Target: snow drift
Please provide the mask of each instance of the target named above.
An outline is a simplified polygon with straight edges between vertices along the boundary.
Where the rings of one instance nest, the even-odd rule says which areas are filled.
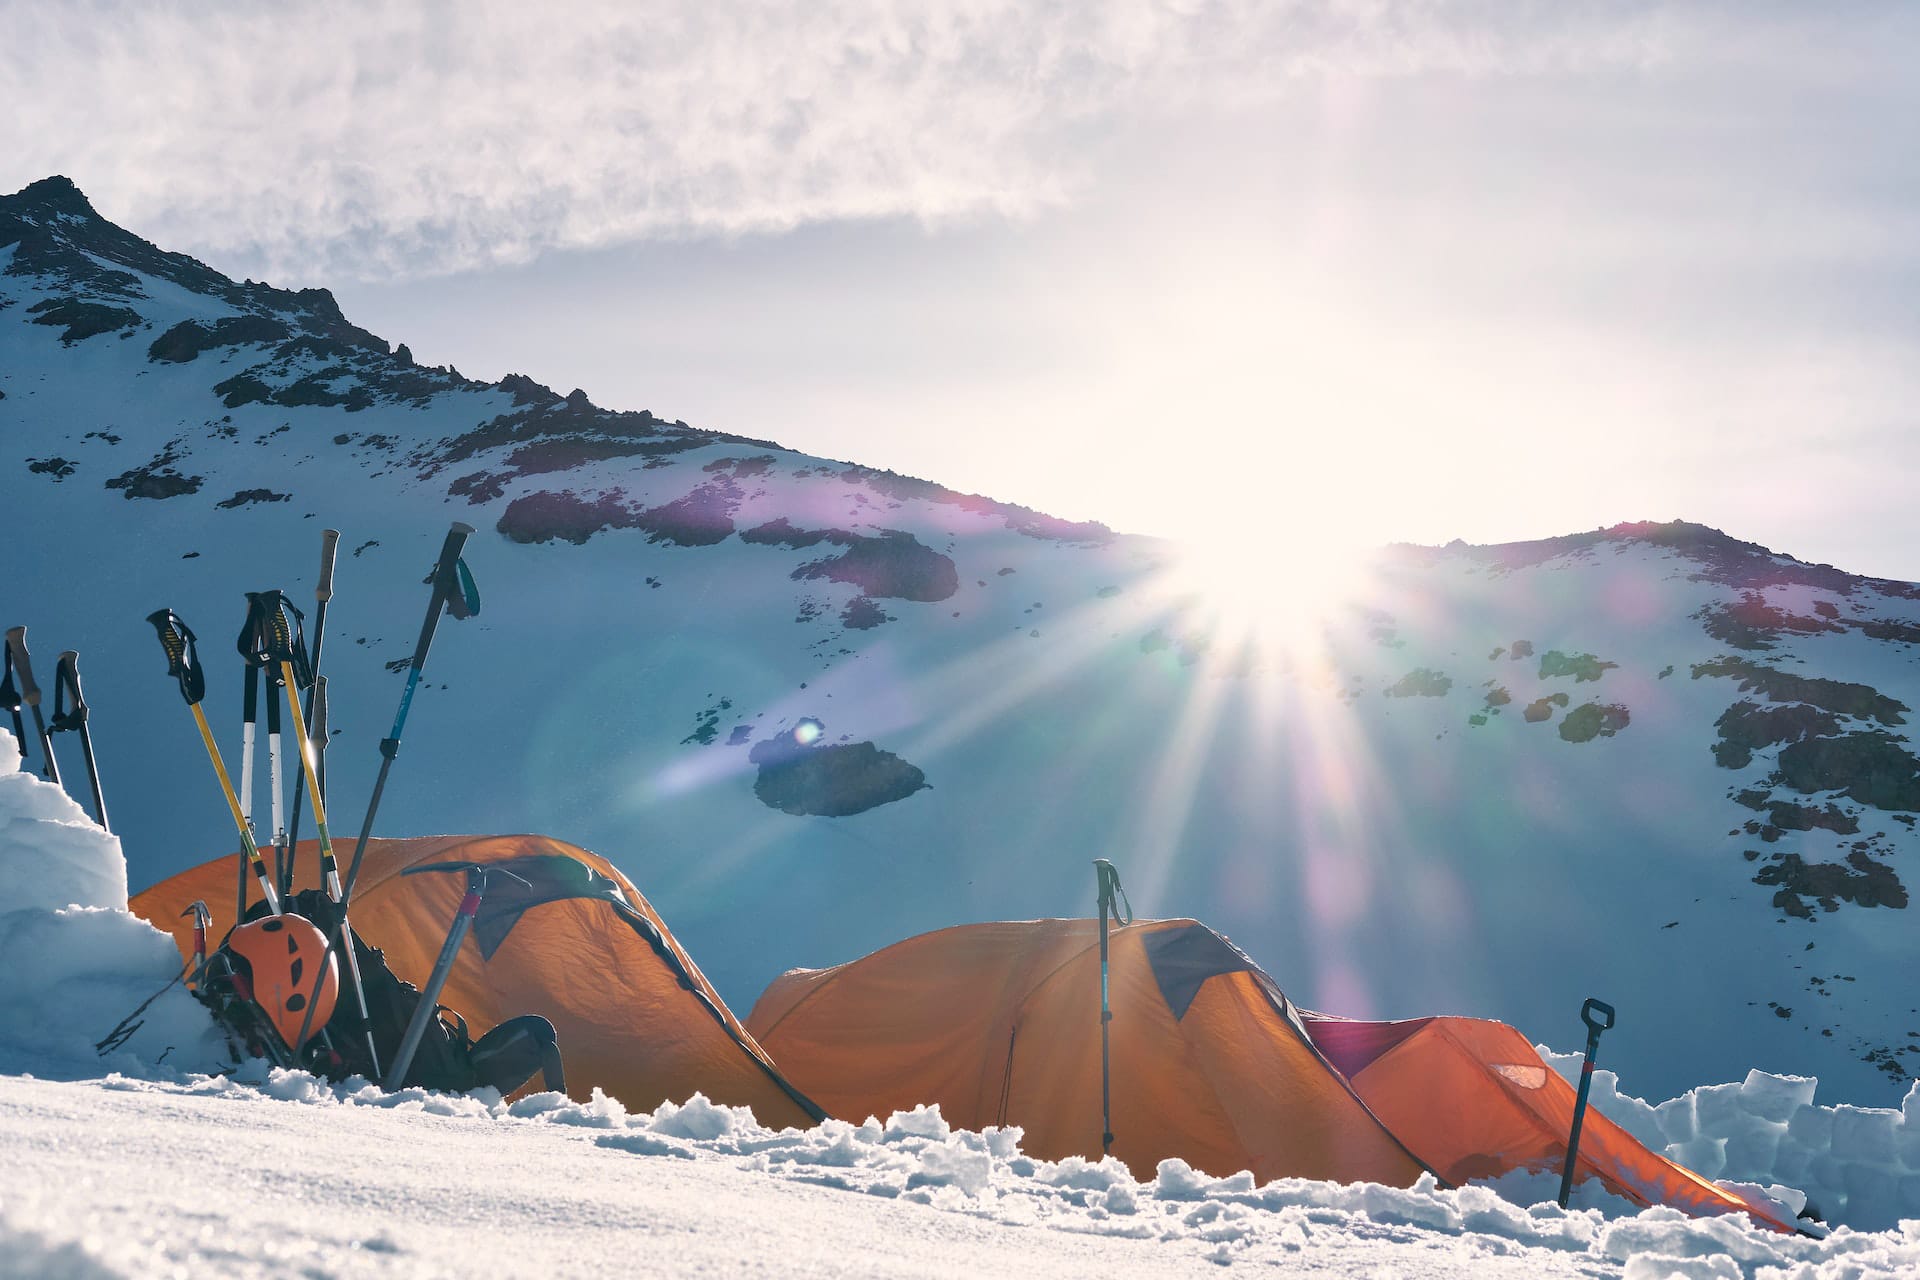
[[[124,1043],[102,1057],[94,1046],[125,1017],[179,974],[181,961],[171,938],[127,912],[127,868],[117,838],[103,830],[61,789],[21,770],[18,743],[9,731],[0,728],[0,903],[0,974],[0,1071],[79,1079],[109,1070],[148,1072],[161,1065],[182,1070],[212,1070],[219,1064],[222,1045],[210,1019],[182,985],[167,989],[139,1015],[140,1026]]]

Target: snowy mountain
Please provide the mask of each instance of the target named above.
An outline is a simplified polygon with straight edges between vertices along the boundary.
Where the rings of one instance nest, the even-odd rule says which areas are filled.
[[[211,681],[206,706],[231,761],[238,750],[240,592],[278,586],[308,604],[323,525],[344,531],[324,664],[332,692],[334,830],[355,832],[426,600],[421,582],[450,519],[470,522],[481,616],[442,627],[381,814],[380,834],[540,830],[603,852],[638,882],[730,1002],[742,1010],[782,968],[837,963],[916,932],[963,921],[1087,913],[1092,857],[1113,858],[1141,915],[1194,915],[1229,934],[1305,1005],[1363,1017],[1455,1012],[1500,1018],[1549,1043],[1577,1044],[1580,999],[1598,994],[1621,1009],[1601,1054],[1631,1091],[1659,1097],[1758,1068],[1820,1077],[1825,1098],[1895,1105],[1920,1062],[1906,870],[1917,855],[1920,588],[1807,564],[1695,524],[1632,524],[1532,544],[1388,549],[1361,566],[1332,566],[1313,549],[1262,544],[1209,567],[1167,545],[636,411],[613,411],[515,375],[492,385],[429,367],[347,321],[328,293],[236,282],[105,221],[69,181],[53,177],[0,200],[0,506],[6,550],[0,624],[27,623],[44,685],[55,651],[79,649],[110,810],[136,887],[233,848],[233,829],[144,615],[168,605],[199,631]]]

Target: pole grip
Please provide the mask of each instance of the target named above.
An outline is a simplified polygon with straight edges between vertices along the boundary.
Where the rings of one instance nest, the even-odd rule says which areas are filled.
[[[41,694],[31,670],[29,655],[25,640],[26,626],[15,626],[6,632],[6,642],[12,654],[20,685],[19,691],[26,706],[37,707],[41,701]]]
[[[322,531],[322,550],[320,574],[315,593],[317,602],[323,604],[329,601],[333,593],[333,579],[338,542],[341,536],[339,530],[327,529]]]

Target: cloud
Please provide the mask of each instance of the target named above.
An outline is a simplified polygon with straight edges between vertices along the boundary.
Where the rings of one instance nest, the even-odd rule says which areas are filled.
[[[850,0],[724,5],[698,0],[568,5],[395,3],[54,5],[0,2],[0,90],[11,132],[0,172],[10,188],[55,171],[71,175],[107,214],[162,242],[256,265],[278,279],[385,278],[525,260],[544,251],[674,236],[778,232],[813,222],[902,217],[934,223],[1025,216],[1070,201],[1088,179],[1089,154],[1137,121],[1173,112],[1255,108],[1299,76],[1522,73],[1648,65],[1667,55],[1680,27],[1660,6],[1553,4],[1104,0],[1098,4]]]

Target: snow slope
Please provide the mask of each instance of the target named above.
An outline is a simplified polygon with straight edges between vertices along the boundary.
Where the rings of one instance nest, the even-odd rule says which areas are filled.
[[[1208,1178],[1170,1160],[1142,1183],[1115,1162],[1049,1164],[1018,1153],[1018,1130],[955,1134],[932,1111],[775,1134],[699,1098],[635,1116],[607,1100],[575,1105],[544,1094],[517,1103],[317,1086],[307,1077],[276,1074],[264,1090],[220,1079],[170,1086],[115,1078],[85,1086],[0,1077],[0,1145],[18,1157],[0,1177],[0,1250],[9,1274],[82,1277],[162,1274],[395,1276],[488,1273],[563,1276],[759,1274],[904,1275],[1205,1275],[1231,1263],[1289,1275],[1737,1277],[1897,1277],[1920,1269],[1920,1220],[1880,1234],[1841,1229],[1825,1240],[1781,1237],[1732,1218],[1693,1221],[1667,1209],[1615,1217],[1619,1204],[1563,1212],[1550,1202],[1522,1208],[1483,1186],[1453,1191]]]
[[[1797,562],[1693,525],[1644,525],[1508,547],[1395,548],[1343,582],[1349,598],[1323,609],[1316,548],[1249,545],[1230,585],[1205,596],[1168,546],[637,412],[617,413],[514,376],[492,385],[429,368],[350,324],[325,293],[234,282],[111,225],[63,179],[0,198],[0,492],[9,538],[0,605],[44,653],[80,649],[108,797],[137,885],[232,849],[233,836],[193,730],[142,617],[166,604],[199,629],[211,679],[207,710],[235,754],[241,590],[279,586],[308,601],[321,526],[344,531],[325,662],[332,689],[334,828],[355,830],[426,599],[420,583],[450,518],[471,522],[482,616],[442,628],[382,813],[381,834],[541,830],[603,852],[639,883],[732,1005],[744,1008],[779,970],[841,962],[919,931],[972,920],[1087,913],[1092,857],[1112,857],[1143,915],[1192,915],[1229,934],[1303,1004],[1357,1017],[1460,1013],[1503,1018],[1539,1041],[1576,1042],[1581,999],[1598,994],[1621,1009],[1603,1059],[1649,1097],[1761,1070],[1821,1078],[1831,1098],[1895,1105],[1920,1064],[1919,941],[1906,910],[1915,822],[1916,589]],[[1262,611],[1287,646],[1241,646],[1231,613]]]

